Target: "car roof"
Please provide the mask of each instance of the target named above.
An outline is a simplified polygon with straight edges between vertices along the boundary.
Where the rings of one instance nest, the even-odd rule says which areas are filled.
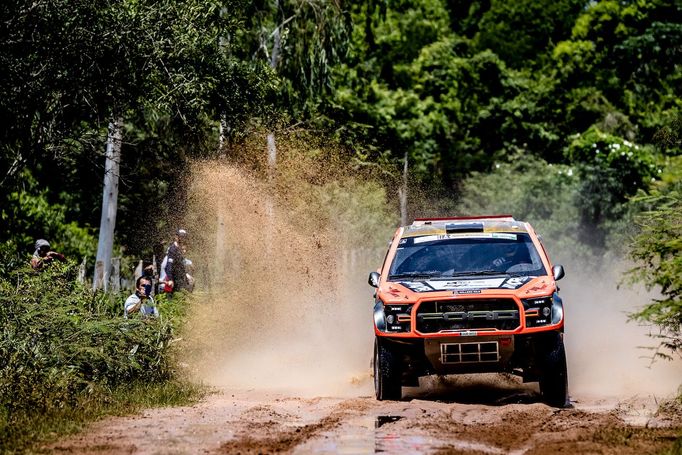
[[[443,235],[453,233],[465,233],[480,232],[489,233],[493,232],[510,233],[528,233],[529,231],[527,223],[515,220],[511,215],[495,215],[493,216],[480,216],[464,217],[442,218],[421,218],[417,219],[410,225],[404,227],[401,238],[424,236],[425,235]]]

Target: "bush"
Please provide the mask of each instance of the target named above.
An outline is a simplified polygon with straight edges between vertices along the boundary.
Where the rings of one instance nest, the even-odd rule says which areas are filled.
[[[627,202],[639,189],[646,189],[658,175],[658,169],[656,165],[656,156],[652,147],[640,146],[618,136],[603,132],[593,126],[584,133],[574,137],[565,152],[568,159],[575,165],[580,177],[580,186],[575,198],[582,227],[580,241],[602,252],[607,247],[609,234],[615,230],[619,229],[618,222],[626,216]]]
[[[181,298],[160,303],[161,318],[155,319],[123,319],[123,306],[125,295],[94,293],[76,281],[77,265],[72,262],[66,264],[56,263],[39,274],[27,267],[16,270],[6,278],[0,278],[0,446],[10,446],[20,440],[26,440],[33,430],[25,424],[27,420],[45,417],[77,408],[89,400],[104,400],[115,389],[139,382],[163,383],[173,378],[175,373],[169,349],[185,307]]]
[[[669,353],[682,355],[682,241],[680,234],[682,230],[682,184],[677,183],[678,188],[664,194],[656,193],[641,199],[637,202],[653,204],[652,210],[639,214],[638,221],[641,231],[635,238],[630,250],[630,257],[637,262],[638,266],[629,271],[630,282],[641,282],[649,289],[656,288],[660,290],[661,298],[653,300],[639,311],[631,315],[631,319],[658,325],[661,331],[657,336],[661,341],[660,348],[655,356],[672,359]]]
[[[50,201],[48,190],[42,187],[27,171],[21,176],[24,180],[24,188],[0,196],[0,243],[4,243],[4,248],[12,247],[21,255],[27,252],[33,253],[34,241],[40,238],[45,238],[50,242],[52,249],[80,261],[85,256],[90,256],[97,247],[97,240],[91,228],[82,226],[68,217],[69,207],[60,201]]]

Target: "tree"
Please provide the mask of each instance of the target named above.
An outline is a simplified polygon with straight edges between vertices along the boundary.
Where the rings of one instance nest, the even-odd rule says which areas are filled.
[[[653,205],[653,209],[643,213],[638,218],[641,231],[635,239],[629,256],[639,264],[628,273],[632,282],[641,282],[649,289],[659,289],[662,298],[655,299],[640,310],[631,315],[632,319],[657,325],[662,332],[657,336],[661,339],[662,350],[657,351],[657,355],[664,358],[672,359],[668,353],[682,356],[682,239],[679,234],[682,230],[682,192],[678,188],[666,194],[654,194],[639,201]]]
[[[69,218],[94,225],[97,200],[91,189],[101,184],[101,174],[93,173],[93,169],[104,169],[98,159],[104,152],[104,140],[109,120],[121,117],[126,121],[125,130],[130,139],[122,144],[122,159],[144,152],[137,145],[148,146],[150,141],[138,141],[139,130],[147,137],[160,129],[150,124],[159,123],[173,142],[162,141],[173,153],[163,152],[164,159],[182,168],[186,156],[205,153],[206,148],[194,146],[215,133],[208,119],[217,117],[216,112],[224,112],[233,130],[253,115],[264,110],[266,94],[275,83],[264,77],[262,66],[250,61],[243,61],[223,49],[232,45],[228,39],[219,46],[219,36],[235,36],[241,25],[243,5],[240,1],[160,1],[143,3],[121,0],[105,5],[95,2],[73,2],[51,0],[43,2],[11,2],[0,6],[0,18],[6,26],[0,32],[0,41],[4,50],[0,57],[0,116],[3,126],[0,132],[0,210],[7,210],[9,202],[4,196],[21,184],[22,169],[29,167],[43,187],[54,188],[50,193],[50,203],[66,202]],[[136,191],[137,175],[130,174],[122,181],[123,189]],[[225,7],[230,14],[218,14]],[[124,172],[131,169],[123,163]]]
[[[383,160],[402,168],[406,151],[414,175],[418,178],[451,186],[470,171],[484,169],[490,165],[501,150],[503,141],[500,137],[488,134],[489,129],[499,127],[503,100],[516,93],[505,65],[491,51],[476,53],[468,40],[452,33],[446,3],[438,0],[389,3],[382,17],[368,6],[356,7],[353,12],[355,26],[349,60],[339,67],[336,74],[334,99],[326,111],[329,117],[341,124],[336,131],[340,139],[359,151],[358,159]],[[370,15],[371,19],[363,20],[363,15]]]
[[[342,59],[346,51],[349,29],[349,18],[339,2],[322,0],[278,0],[273,2],[260,0],[256,2],[249,2],[246,6],[245,16],[247,20],[244,27],[235,36],[235,55],[245,60],[249,59],[267,62],[279,79],[276,103],[281,113],[296,121],[314,116],[322,99],[330,93],[332,68]]]
[[[650,142],[657,131],[679,115],[676,88],[680,85],[681,77],[679,52],[682,44],[682,6],[679,2],[665,0],[646,2],[606,0],[591,3],[585,8],[575,22],[570,40],[558,43],[553,52],[558,80],[556,98],[576,113],[570,117],[583,124],[568,123],[567,127],[583,131],[591,125],[585,125],[586,121],[599,122],[607,116],[626,118],[639,128],[632,128],[629,141]]]
[[[636,144],[614,135],[601,131],[594,126],[583,133],[573,136],[565,152],[567,157],[581,175],[580,188],[577,194],[577,201],[581,222],[581,241],[601,251],[605,248],[608,233],[610,229],[609,223],[623,217],[627,208],[626,203],[628,199],[636,194],[638,190],[647,188],[653,179],[658,176],[657,155],[653,147]]]
[[[511,2],[500,0],[491,0],[489,9],[482,14],[475,39],[475,45],[480,50],[491,49],[508,65],[515,68],[539,67],[544,65],[554,45],[570,37],[572,27],[584,5],[584,0],[570,0],[552,1],[524,0]]]

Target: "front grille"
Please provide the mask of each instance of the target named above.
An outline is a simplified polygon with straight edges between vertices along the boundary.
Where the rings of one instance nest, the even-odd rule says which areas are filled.
[[[417,310],[416,319],[416,327],[419,332],[424,333],[452,332],[474,330],[514,330],[520,326],[519,310],[514,300],[510,299],[459,299],[446,301],[431,301],[423,302]]]
[[[447,364],[470,363],[495,362],[499,361],[500,357],[498,346],[498,342],[492,340],[491,342],[469,343],[444,343],[440,345],[441,351],[441,364]]]

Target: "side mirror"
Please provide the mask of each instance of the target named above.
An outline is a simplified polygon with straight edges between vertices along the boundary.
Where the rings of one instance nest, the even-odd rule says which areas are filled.
[[[557,265],[553,266],[553,275],[555,280],[557,281],[561,279],[565,276],[565,272],[563,266],[561,265]]]
[[[369,274],[368,280],[368,284],[373,287],[376,288],[379,286],[380,276],[379,272],[374,271]]]

